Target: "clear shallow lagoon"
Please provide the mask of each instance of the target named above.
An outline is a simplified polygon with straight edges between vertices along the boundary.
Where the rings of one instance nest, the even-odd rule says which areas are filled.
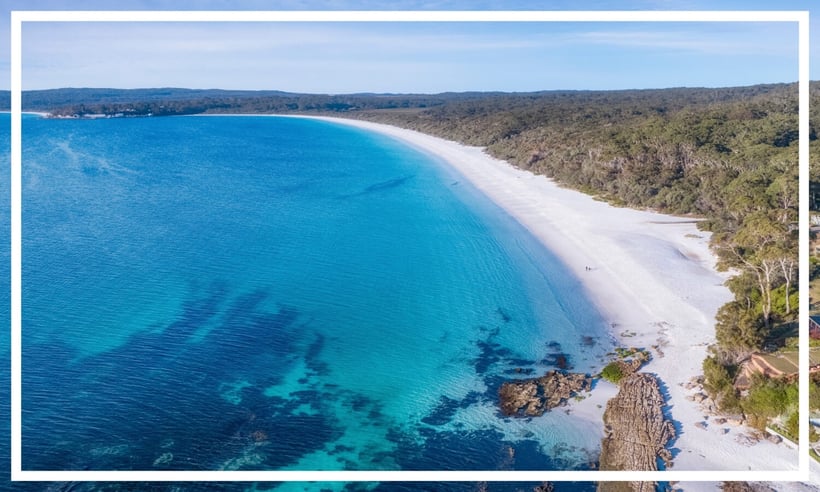
[[[519,369],[549,370],[564,353],[576,371],[595,371],[611,347],[603,322],[581,294],[579,283],[518,224],[433,157],[379,135],[332,123],[304,119],[236,116],[61,121],[24,117],[23,160],[23,468],[28,469],[327,469],[586,469],[597,451],[597,437],[586,436],[563,411],[532,420],[504,419],[496,410],[496,387]]]

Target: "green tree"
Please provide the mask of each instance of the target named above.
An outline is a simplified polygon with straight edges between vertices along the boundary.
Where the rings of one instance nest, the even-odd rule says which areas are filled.
[[[766,329],[770,329],[772,308],[772,291],[780,277],[782,271],[781,260],[792,253],[783,248],[783,237],[790,233],[785,227],[772,219],[767,211],[756,211],[749,214],[744,220],[740,229],[723,244],[719,251],[722,268],[739,268],[753,276],[756,281],[757,287],[761,296],[761,313],[763,322]]]
[[[743,399],[741,404],[743,409],[747,414],[751,414],[764,419],[771,419],[795,410],[797,406],[798,396],[796,384],[791,384],[778,380],[768,379],[761,376],[755,379],[747,397]]]
[[[716,338],[721,347],[734,355],[734,360],[739,361],[743,359],[760,346],[764,338],[762,318],[758,315],[754,309],[735,300],[722,306],[716,315]]]

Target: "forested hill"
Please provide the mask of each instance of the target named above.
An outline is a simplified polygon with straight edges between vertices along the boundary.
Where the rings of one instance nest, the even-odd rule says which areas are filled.
[[[725,187],[742,172],[776,165],[769,172],[779,173],[791,169],[796,172],[796,145],[798,134],[796,85],[769,85],[726,89],[681,89],[604,92],[576,92],[498,95],[478,100],[451,101],[420,111],[362,111],[347,115],[414,129],[472,145],[485,146],[492,155],[539,174],[546,174],[563,183],[627,206],[653,208],[664,212],[701,215],[716,221],[731,219],[733,212]]]
[[[686,88],[650,90],[598,91],[547,91],[526,93],[468,92],[429,94],[377,94],[367,93],[334,95],[292,93],[272,90],[264,91],[164,88],[138,89],[86,88],[66,88],[23,92],[23,106],[25,110],[49,112],[64,116],[98,114],[136,116],[174,114],[219,113],[267,113],[312,112],[349,113],[371,110],[400,109],[425,109],[444,106],[456,112],[460,109],[452,103],[476,102],[482,107],[481,116],[485,117],[496,110],[517,111],[532,104],[557,106],[561,109],[572,109],[567,104],[583,107],[603,104],[602,115],[610,104],[631,104],[638,110],[652,109],[662,112],[674,111],[686,107],[699,106],[772,96],[788,91],[789,84],[772,84],[746,87],[716,89]],[[9,91],[0,91],[0,109],[9,110]],[[615,119],[622,115],[612,114]]]
[[[23,105],[26,109],[35,110],[50,110],[82,104],[95,105],[128,104],[162,101],[190,102],[199,100],[237,98],[248,97],[252,94],[258,97],[286,97],[290,93],[279,91],[238,91],[214,89],[151,88],[141,89],[85,88],[63,88],[58,89],[23,91]]]
[[[277,113],[300,112],[344,112],[371,109],[420,108],[442,104],[447,101],[490,97],[499,93],[472,92],[436,94],[372,94],[368,93],[337,95],[291,93],[280,91],[264,91],[168,88],[133,89],[86,88],[64,88],[46,90],[24,91],[22,97],[24,110],[49,112],[55,115],[66,116],[98,114],[131,116],[196,114],[205,112],[212,113]],[[0,109],[9,110],[9,91],[0,91]]]

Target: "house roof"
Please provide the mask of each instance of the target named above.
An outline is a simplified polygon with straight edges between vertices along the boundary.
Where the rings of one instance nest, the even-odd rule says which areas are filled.
[[[760,369],[768,367],[771,372],[784,375],[795,374],[798,372],[799,352],[795,350],[793,351],[782,352],[775,354],[754,354],[751,359],[752,364]],[[820,347],[814,347],[809,350],[809,364],[811,368],[820,365]]]

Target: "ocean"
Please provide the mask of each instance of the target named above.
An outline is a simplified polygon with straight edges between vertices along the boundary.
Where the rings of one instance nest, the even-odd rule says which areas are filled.
[[[538,375],[568,360],[575,372],[598,372],[612,346],[604,323],[573,276],[518,223],[437,158],[385,136],[330,122],[299,118],[236,116],[63,120],[23,116],[22,463],[27,470],[583,470],[596,462],[599,436],[590,436],[573,416],[559,409],[533,419],[506,418],[496,408],[500,382],[529,373]],[[433,490],[475,490],[475,484],[450,484]],[[557,490],[586,490],[590,484],[558,484]],[[8,245],[1,251],[7,283]],[[382,484],[349,486],[381,491]],[[299,484],[284,484],[280,490],[303,490]],[[9,210],[6,192],[0,206]]]

